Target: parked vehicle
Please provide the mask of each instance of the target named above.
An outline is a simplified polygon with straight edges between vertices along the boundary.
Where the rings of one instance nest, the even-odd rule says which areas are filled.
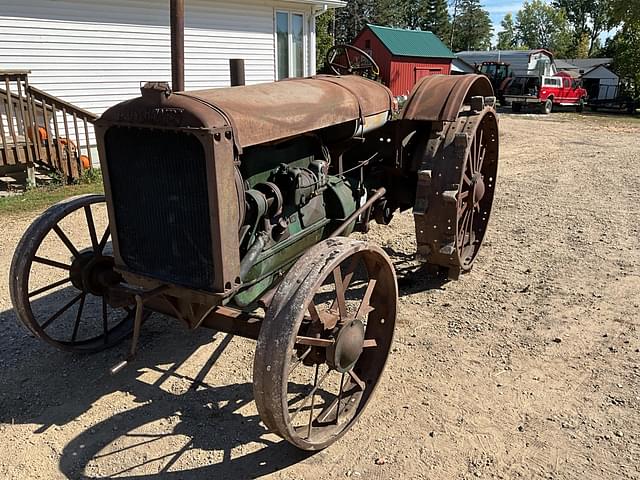
[[[494,61],[485,61],[480,64],[475,64],[475,68],[477,72],[484,75],[488,78],[492,85],[496,94],[497,98],[503,106],[504,104],[504,91],[514,75],[509,63]]]
[[[554,62],[553,53],[542,49],[534,50],[519,50],[467,51],[457,52],[456,56],[471,65],[481,65],[484,63],[504,64],[509,66],[514,76],[539,75],[553,75],[557,72]]]
[[[579,81],[573,78],[568,74],[561,72],[553,76],[516,76],[506,88],[505,101],[511,102],[513,112],[520,112],[523,106],[533,106],[539,108],[542,114],[550,114],[554,106],[575,106],[578,112],[583,111],[587,98],[587,91],[581,86]]]

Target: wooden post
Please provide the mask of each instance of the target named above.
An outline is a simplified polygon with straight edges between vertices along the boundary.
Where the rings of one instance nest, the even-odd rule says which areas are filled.
[[[244,59],[229,59],[230,71],[230,86],[238,86],[245,85],[245,76]]]

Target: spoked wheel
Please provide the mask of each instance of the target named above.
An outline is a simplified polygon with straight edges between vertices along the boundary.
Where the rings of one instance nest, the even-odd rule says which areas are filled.
[[[342,436],[355,422],[370,399],[383,371],[392,341],[396,316],[397,286],[393,266],[381,248],[345,238],[336,238],[319,243],[299,259],[280,284],[269,307],[259,336],[254,363],[254,393],[258,411],[267,427],[301,449],[318,450],[326,447]]]
[[[29,226],[16,248],[10,269],[10,293],[15,310],[20,321],[37,337],[62,350],[76,352],[95,352],[114,345],[124,339],[132,330],[134,311],[131,307],[111,308],[106,295],[108,288],[122,282],[120,275],[113,270],[109,227],[103,195],[82,195],[65,200],[51,207]]]
[[[368,53],[354,46],[345,44],[340,44],[332,47],[328,50],[325,58],[326,64],[336,75],[348,75],[357,74],[369,78],[376,79],[380,74],[380,70],[378,65]]]
[[[461,112],[457,120],[449,124],[440,132],[431,132],[430,139],[417,150],[422,159],[419,175],[416,205],[422,206],[414,209],[418,253],[430,264],[447,269],[450,278],[457,279],[460,273],[471,269],[482,244],[490,216],[495,189],[498,160],[498,127],[495,112],[490,106],[480,111],[469,110]]]

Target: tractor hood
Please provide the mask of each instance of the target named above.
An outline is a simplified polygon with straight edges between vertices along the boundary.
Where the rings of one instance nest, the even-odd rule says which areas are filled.
[[[97,124],[106,126],[114,124],[171,128],[206,128],[231,127],[234,133],[234,141],[239,148],[273,141],[352,121],[358,121],[363,128],[372,123],[384,123],[391,115],[394,103],[390,90],[381,84],[358,76],[324,76],[309,77],[255,85],[172,93],[166,83],[148,83],[141,90],[143,96],[119,104],[107,110]]]

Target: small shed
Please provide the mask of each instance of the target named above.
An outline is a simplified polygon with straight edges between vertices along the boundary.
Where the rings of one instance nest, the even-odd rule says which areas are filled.
[[[590,99],[605,100],[612,100],[619,96],[619,90],[620,78],[611,70],[605,65],[600,65],[593,68],[582,75],[582,79],[584,87],[587,91]]]
[[[577,77],[581,78],[584,87],[587,91],[590,100],[613,100],[619,96],[620,77],[611,69],[612,58],[589,58],[587,59],[565,59],[557,60],[558,69],[569,73]]]
[[[407,95],[419,79],[426,76],[441,74],[450,75],[452,61],[455,57],[449,48],[432,32],[400,29],[373,25],[367,25],[358,35],[353,42],[354,45],[370,54],[380,67],[380,73],[383,83],[389,87],[395,96]]]

